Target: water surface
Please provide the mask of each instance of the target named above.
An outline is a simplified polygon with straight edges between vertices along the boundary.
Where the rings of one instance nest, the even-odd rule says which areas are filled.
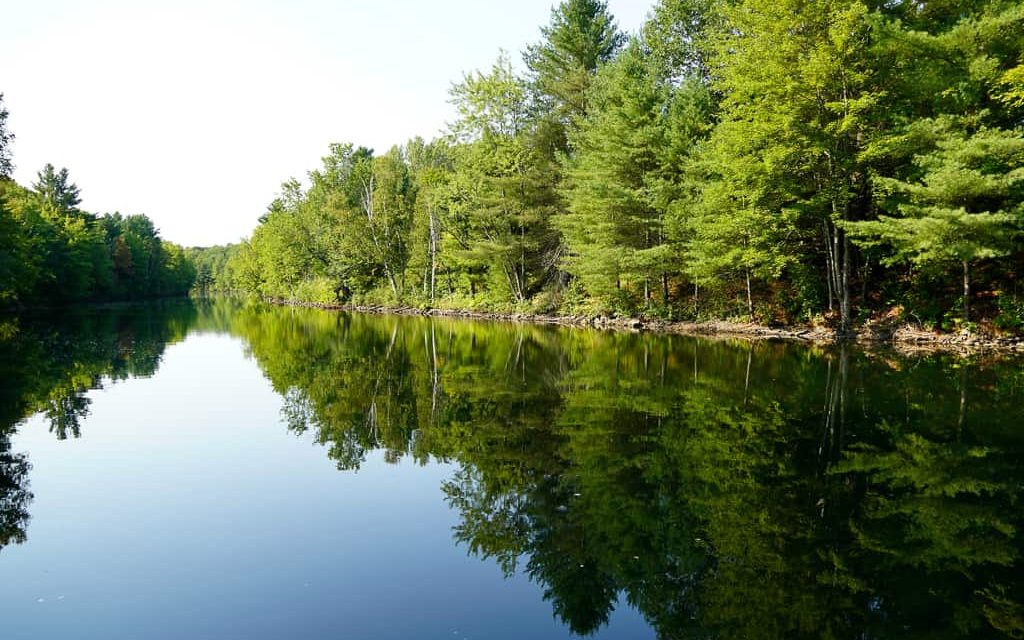
[[[1024,487],[1024,377],[1020,361],[962,360],[948,356],[903,357],[771,343],[753,344],[456,320],[370,316],[205,301],[92,310],[0,322],[0,638],[567,638],[1010,638],[1024,635],[1020,496]]]

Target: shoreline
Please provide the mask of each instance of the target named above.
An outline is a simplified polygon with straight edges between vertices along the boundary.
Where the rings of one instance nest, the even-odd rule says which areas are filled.
[[[191,295],[169,295],[135,299],[113,300],[86,300],[62,303],[44,304],[18,304],[0,307],[0,316],[16,316],[22,314],[45,313],[56,313],[76,309],[101,309],[120,308],[132,306],[179,301],[185,301],[193,299]]]
[[[457,318],[525,323],[616,331],[645,332],[709,338],[731,338],[753,341],[774,340],[815,345],[854,344],[865,348],[884,347],[907,353],[935,353],[1024,355],[1024,336],[998,337],[967,333],[942,333],[918,329],[908,325],[870,325],[857,328],[850,336],[839,336],[835,330],[824,327],[804,326],[774,327],[749,323],[722,321],[668,321],[638,317],[626,317],[559,315],[507,312],[490,312],[437,308],[424,309],[406,306],[327,304],[269,298],[263,300],[270,304],[379,315],[394,315]]]

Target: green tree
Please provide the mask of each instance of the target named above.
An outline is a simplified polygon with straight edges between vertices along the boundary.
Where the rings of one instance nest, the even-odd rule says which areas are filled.
[[[330,146],[330,154],[323,158],[323,170],[310,174],[313,184],[310,193],[310,203],[325,213],[331,229],[328,238],[328,272],[338,283],[346,288],[369,291],[382,276],[390,285],[390,280],[384,272],[381,258],[385,248],[380,235],[369,234],[375,211],[375,179],[373,173],[373,150],[363,147],[356,148],[350,144]],[[375,234],[378,228],[372,227]]]
[[[31,186],[38,195],[46,213],[50,215],[61,215],[68,216],[81,213],[77,208],[81,202],[80,191],[77,185],[70,181],[68,169],[64,168],[57,171],[53,165],[48,163],[38,174],[37,182]]]
[[[557,122],[567,125],[588,112],[588,91],[593,77],[600,65],[611,60],[622,46],[626,39],[616,26],[614,19],[608,11],[607,3],[600,0],[565,0],[552,9],[550,24],[541,28],[542,40],[528,47],[523,57],[531,73],[531,84],[541,98],[545,112],[551,113]]]
[[[734,254],[733,267],[742,274],[751,273],[755,264],[765,266],[765,275],[778,276],[778,254],[813,261],[823,254],[829,307],[838,311],[840,332],[851,329],[851,282],[854,272],[854,253],[842,225],[847,220],[867,218],[870,207],[868,169],[858,155],[874,134],[873,109],[882,95],[871,83],[877,63],[869,54],[870,27],[868,6],[854,0],[816,3],[746,0],[723,8],[725,24],[712,37],[714,88],[723,95],[721,121],[712,136],[709,182],[720,210],[697,219],[714,222],[709,234],[727,243],[731,225],[717,225],[720,216],[734,217],[747,232],[742,242],[748,249]],[[779,239],[789,240],[791,246],[779,246]],[[699,229],[694,232],[698,238],[706,234]],[[813,242],[821,250],[812,253]],[[755,238],[763,229],[765,238]]]
[[[12,181],[0,177],[0,259],[0,305],[11,304],[31,295],[35,290],[38,277],[38,242],[24,216],[24,208],[18,203],[26,203],[30,198],[22,188]]]
[[[366,217],[365,228],[373,242],[375,260],[379,263],[394,296],[399,300],[404,293],[406,268],[409,258],[409,247],[416,193],[404,152],[398,147],[393,147],[388,153],[374,159],[371,174],[364,185],[362,208]]]
[[[415,196],[408,265],[411,272],[420,279],[422,296],[432,304],[436,301],[439,269],[446,269],[443,251],[443,241],[445,234],[445,221],[447,214],[447,184],[451,177],[452,165],[451,151],[448,144],[442,139],[426,143],[420,137],[408,142],[404,150],[408,157],[410,178],[415,186]]]
[[[461,145],[456,156],[455,171],[468,186],[464,193],[468,200],[461,225],[464,233],[460,238],[464,255],[469,259],[483,264],[497,287],[504,283],[513,302],[523,303],[552,275],[558,244],[550,220],[555,200],[554,186],[549,179],[550,158],[533,144],[534,121],[530,117],[528,97],[524,82],[513,72],[510,60],[503,52],[488,74],[477,72],[467,75],[451,92],[459,117],[452,127],[452,135]]]
[[[706,82],[710,80],[711,35],[721,31],[724,19],[723,10],[727,4],[710,0],[661,0],[655,4],[648,21],[643,25],[642,36],[648,47],[652,64],[661,76],[676,82],[686,79],[699,79]]]
[[[58,301],[74,301],[96,297],[105,294],[110,284],[111,267],[102,229],[97,225],[95,216],[79,209],[81,191],[70,179],[68,169],[55,170],[52,164],[48,164],[38,174],[38,179],[33,188],[36,205],[25,203],[26,212],[40,232],[42,258],[40,284],[47,288],[46,297]]]
[[[956,263],[961,267],[963,322],[969,322],[971,266],[982,260],[1007,255],[1013,250],[1015,237],[1024,221],[1024,136],[1020,132],[985,128],[969,131],[947,119],[917,121],[914,128],[934,140],[934,149],[915,158],[916,173],[908,180],[877,178],[878,188],[898,203],[892,208],[900,213],[900,217],[884,215],[877,220],[850,224],[851,233],[869,246],[883,244],[892,248],[892,254],[886,259],[889,263],[908,262],[924,268],[941,268]]]
[[[199,292],[230,291],[233,287],[227,265],[231,258],[239,249],[239,244],[230,244],[207,247],[192,247],[185,249],[186,258],[196,269],[195,287]]]
[[[22,188],[10,179],[9,143],[14,137],[5,129],[7,114],[0,94],[0,304],[25,303],[62,303],[92,300],[136,298],[185,293],[191,287],[195,273],[190,257],[176,248],[164,247],[151,220],[143,215],[123,217],[119,214],[97,216],[81,209],[81,194],[66,168],[58,170],[49,163],[39,173],[31,189]]]
[[[13,171],[11,144],[16,136],[7,128],[7,119],[9,116],[9,112],[3,102],[3,93],[0,93],[0,180],[10,179]]]
[[[686,271],[696,285],[710,288],[721,287],[725,283],[739,281],[743,284],[747,316],[752,320],[756,319],[752,280],[769,281],[778,280],[798,256],[795,245],[790,240],[796,226],[797,213],[794,209],[772,206],[771,190],[772,180],[755,159],[738,157],[726,135],[727,126],[723,125],[716,130],[714,139],[692,168],[695,172],[703,170],[705,181],[701,184],[695,201],[677,203],[674,212],[674,233],[684,239]]]
[[[669,277],[679,270],[678,248],[671,246],[665,224],[667,211],[677,197],[682,170],[694,146],[706,133],[710,119],[707,89],[694,80],[674,89],[652,69],[641,40],[633,40],[619,57],[600,71],[592,92],[594,111],[581,121],[571,140],[574,156],[569,162],[564,193],[570,211],[556,220],[569,248],[564,267],[577,278],[589,294],[608,300],[624,286],[640,293],[644,306],[649,304],[655,291],[660,289],[664,304],[669,304]]]

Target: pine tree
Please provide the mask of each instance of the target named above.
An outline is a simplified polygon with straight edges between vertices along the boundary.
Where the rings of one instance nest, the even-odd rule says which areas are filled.
[[[714,89],[722,94],[722,121],[712,136],[710,170],[708,191],[719,208],[699,219],[714,222],[712,230],[695,230],[695,237],[713,237],[720,246],[747,246],[761,256],[753,261],[747,252],[735,253],[734,272],[753,275],[755,263],[766,267],[765,276],[778,277],[781,267],[799,254],[809,262],[818,258],[808,247],[816,243],[824,257],[829,308],[838,307],[840,331],[851,330],[851,280],[853,272],[853,249],[843,229],[843,221],[868,217],[870,208],[868,168],[862,164],[858,153],[874,134],[872,111],[880,96],[871,83],[875,65],[869,56],[870,32],[867,7],[859,1],[803,2],[799,0],[747,0],[723,8],[724,26],[712,37]],[[719,217],[737,216],[738,233],[730,239],[730,224]],[[701,253],[718,261],[717,251]],[[696,272],[708,272],[698,264]]]
[[[1006,255],[1013,249],[1013,240],[1024,220],[1024,138],[1019,131],[983,128],[970,132],[950,118],[918,121],[913,129],[934,141],[934,150],[914,158],[915,174],[910,179],[876,178],[879,189],[898,203],[894,208],[900,216],[883,215],[876,221],[849,223],[850,232],[869,246],[885,245],[891,247],[892,253],[886,260],[889,264],[908,262],[924,268],[942,269],[956,263],[961,269],[963,322],[968,322],[971,290],[970,270],[979,261]]]
[[[669,277],[679,269],[676,249],[671,245],[665,225],[666,214],[677,194],[675,189],[688,154],[707,128],[707,93],[700,84],[692,81],[676,92],[653,71],[641,41],[633,40],[615,61],[602,69],[591,93],[595,111],[579,122],[579,130],[570,138],[575,157],[568,163],[567,180],[563,193],[570,211],[557,220],[569,250],[564,262],[566,270],[578,279],[587,293],[609,302],[617,296],[621,303],[632,289],[647,306],[657,290],[665,304],[669,301]]]
[[[607,3],[600,0],[565,0],[552,10],[550,24],[541,29],[543,40],[527,48],[524,58],[530,70],[534,90],[541,96],[546,108],[563,125],[587,113],[587,92],[593,77],[600,65],[611,60],[625,41],[625,37],[618,29],[607,7]]]
[[[462,220],[453,226],[467,264],[484,265],[494,284],[505,284],[513,302],[522,303],[552,274],[557,250],[557,240],[550,223],[555,197],[549,169],[551,158],[535,145],[536,121],[531,119],[525,83],[513,71],[508,57],[503,53],[487,75],[479,72],[468,75],[452,89],[452,100],[460,113],[451,134],[461,144],[456,154],[454,187],[460,188],[463,197]]]

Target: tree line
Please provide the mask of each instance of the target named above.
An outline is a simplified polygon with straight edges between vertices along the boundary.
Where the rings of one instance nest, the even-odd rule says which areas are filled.
[[[87,301],[128,300],[187,294],[194,284],[195,268],[182,247],[161,239],[152,221],[146,215],[94,214],[81,209],[80,189],[70,178],[68,170],[48,164],[38,173],[37,181],[29,187],[20,186],[10,177],[13,167],[10,150],[13,135],[6,127],[7,112],[0,93],[0,307],[62,304]]]
[[[246,291],[263,297],[324,303],[365,302],[548,312],[635,314],[679,318],[748,317],[764,322],[825,322],[843,331],[883,313],[949,329],[985,324],[1004,331],[1024,328],[1021,228],[1024,211],[1024,7],[1004,0],[937,2],[754,0],[660,0],[638,33],[624,34],[601,0],[564,0],[523,55],[523,71],[503,52],[489,70],[468,73],[450,89],[457,117],[436,140],[413,139],[382,154],[353,144],[333,144],[305,183],[288,179],[252,234],[211,270],[206,286]]]

